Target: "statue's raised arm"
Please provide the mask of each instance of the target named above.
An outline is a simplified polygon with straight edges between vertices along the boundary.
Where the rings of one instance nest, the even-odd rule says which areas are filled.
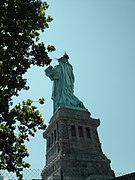
[[[63,107],[72,108],[76,109],[83,110],[87,111],[83,104],[74,94],[74,78],[73,69],[72,65],[68,62],[69,57],[67,54],[63,54],[65,55],[58,59],[59,64],[55,66],[54,67],[50,66],[45,70],[46,76],[48,76],[53,82],[52,98],[54,106],[54,114],[58,108]]]

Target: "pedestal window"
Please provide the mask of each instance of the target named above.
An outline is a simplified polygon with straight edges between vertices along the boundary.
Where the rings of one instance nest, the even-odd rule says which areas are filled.
[[[80,126],[78,127],[79,137],[83,137],[84,136],[83,132],[83,128]]]
[[[71,134],[72,136],[76,136],[76,132],[75,127],[73,124],[71,127]]]

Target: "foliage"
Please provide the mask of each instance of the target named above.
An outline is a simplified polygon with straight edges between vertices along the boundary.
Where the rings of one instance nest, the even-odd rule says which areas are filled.
[[[24,144],[26,140],[29,140],[29,136],[34,136],[35,132],[39,129],[44,129],[43,119],[41,115],[35,106],[33,106],[33,101],[29,99],[13,107],[13,96],[18,96],[20,90],[28,90],[29,88],[26,84],[27,80],[23,76],[27,71],[31,65],[44,66],[50,64],[51,60],[48,55],[48,52],[55,50],[54,46],[48,45],[46,48],[43,43],[39,43],[39,34],[49,27],[48,22],[49,24],[52,20],[51,16],[46,17],[46,11],[49,7],[47,3],[40,0],[1,0],[0,3],[0,138],[0,169],[6,169],[9,171],[16,172],[18,179],[22,180],[21,173],[22,169],[31,166],[23,160],[28,156],[27,149]],[[44,104],[44,99],[40,98],[38,103]]]

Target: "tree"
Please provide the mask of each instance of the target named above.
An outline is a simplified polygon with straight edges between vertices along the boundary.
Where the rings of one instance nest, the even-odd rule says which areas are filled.
[[[21,172],[24,168],[28,168],[30,165],[23,159],[29,155],[26,147],[24,142],[29,140],[29,136],[34,136],[36,131],[39,129],[45,129],[45,126],[43,122],[43,118],[36,107],[33,105],[33,101],[29,99],[18,104],[14,106],[13,101],[13,96],[18,96],[20,90],[28,90],[29,88],[26,84],[27,80],[22,77],[27,71],[31,65],[44,66],[50,64],[51,60],[48,55],[48,52],[55,50],[54,46],[49,45],[46,47],[43,43],[39,43],[39,34],[49,27],[48,23],[52,21],[51,16],[46,16],[46,11],[49,7],[47,3],[40,0],[1,0],[0,3],[0,169],[6,169],[9,171],[16,172],[19,180],[23,179],[22,178]],[[39,103],[44,104],[44,98],[39,99]]]

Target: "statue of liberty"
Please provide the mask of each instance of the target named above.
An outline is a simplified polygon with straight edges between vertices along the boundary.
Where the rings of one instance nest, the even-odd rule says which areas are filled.
[[[53,112],[55,113],[58,108],[63,107],[72,108],[76,109],[83,110],[87,111],[83,104],[74,94],[74,78],[73,69],[72,65],[68,62],[69,57],[65,52],[64,56],[63,56],[58,59],[57,59],[59,64],[55,66],[54,67],[50,66],[45,70],[46,76],[48,76],[53,82],[52,98],[53,102]]]

